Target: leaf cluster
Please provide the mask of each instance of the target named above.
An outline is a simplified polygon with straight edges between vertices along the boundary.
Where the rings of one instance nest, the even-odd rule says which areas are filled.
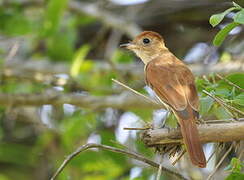
[[[242,24],[244,24],[244,8],[237,4],[238,3],[233,2],[233,6],[221,13],[215,14],[210,17],[209,22],[213,27],[214,27],[221,23],[221,22],[224,18],[227,15],[231,12],[234,11],[236,12],[234,16],[232,18],[233,20],[234,21],[226,25],[218,32],[213,41],[213,44],[216,46],[220,46],[224,40],[230,32],[232,30],[236,27]]]

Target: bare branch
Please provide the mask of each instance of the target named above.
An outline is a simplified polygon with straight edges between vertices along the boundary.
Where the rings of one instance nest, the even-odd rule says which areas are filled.
[[[211,124],[203,124],[198,126],[199,136],[200,136],[200,140],[205,143],[208,142],[226,142],[233,141],[244,140],[244,122],[240,121],[240,122],[229,123]],[[180,130],[176,129],[172,130],[170,133],[168,129],[157,129],[151,130],[151,129],[143,132],[142,139],[146,145],[151,147],[166,144],[177,144],[182,143],[182,138]],[[243,120],[244,120],[244,118],[242,118],[238,120]]]
[[[55,173],[51,178],[51,180],[54,180],[62,171],[69,162],[80,153],[87,150],[91,148],[99,148],[104,150],[108,150],[114,152],[127,155],[127,156],[143,162],[153,167],[158,168],[159,168],[159,164],[139,154],[126,150],[120,149],[113,147],[99,144],[95,144],[91,143],[90,144],[86,144],[82,146],[81,146],[75,151],[72,154],[68,155],[61,165]],[[162,172],[168,175],[173,176],[177,179],[187,179],[182,176],[182,175],[175,172],[166,168],[161,166],[161,168]]]
[[[47,104],[53,105],[70,104],[85,108],[93,109],[97,110],[106,108],[111,107],[113,108],[126,110],[131,109],[158,109],[162,107],[162,106],[152,102],[143,99],[131,93],[126,91],[119,95],[103,96],[93,96],[85,94],[64,94],[56,92],[52,92],[40,94],[6,94],[0,93],[0,105],[7,106],[39,106]]]
[[[73,11],[80,13],[84,13],[92,17],[94,17],[100,20],[105,24],[108,26],[121,30],[121,31],[126,33],[129,37],[133,38],[143,30],[136,24],[132,22],[126,20],[121,17],[118,16],[109,12],[107,12],[101,9],[99,9],[95,3],[86,3],[78,1],[70,1],[69,6],[69,8]]]
[[[188,65],[188,66],[192,71],[194,75],[198,76],[207,75],[211,73],[227,74],[235,72],[243,72],[244,70],[244,61],[243,59],[239,59],[241,60],[237,60],[228,62],[221,62],[214,65],[193,64]],[[116,68],[118,71],[122,71],[123,73],[132,75],[133,77],[137,77],[139,78],[144,77],[143,64],[141,63],[136,63],[132,64],[128,64],[124,65],[121,64],[116,66]],[[101,64],[97,64],[97,68],[96,70],[110,71],[111,68],[110,68],[108,64],[102,63]]]
[[[61,74],[59,73],[69,74],[69,66],[62,63],[51,63],[47,60],[40,60],[38,61],[30,60],[24,63],[21,61],[12,61],[5,65],[3,70],[3,74],[7,74],[9,71],[11,76],[20,76],[27,73],[33,76],[37,73],[46,75],[47,74],[51,75],[52,74]],[[201,64],[189,65],[188,66],[192,71],[195,75],[199,76],[204,75],[211,73],[227,74],[234,72],[244,72],[244,63],[243,59],[238,61],[233,61],[225,63],[219,63],[215,65],[205,66]],[[138,79],[142,79],[144,76],[143,68],[143,64],[139,63],[135,63],[133,64],[117,64],[115,68],[124,74],[129,74]],[[108,71],[106,72],[113,71],[111,67],[106,61],[102,63],[96,63],[94,68],[91,70],[96,72],[101,71],[101,72]],[[101,62],[102,60],[97,61]]]

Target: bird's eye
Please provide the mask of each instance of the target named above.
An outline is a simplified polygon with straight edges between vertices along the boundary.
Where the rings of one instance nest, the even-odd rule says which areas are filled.
[[[144,38],[143,41],[144,44],[146,44],[150,43],[150,40],[148,38]]]

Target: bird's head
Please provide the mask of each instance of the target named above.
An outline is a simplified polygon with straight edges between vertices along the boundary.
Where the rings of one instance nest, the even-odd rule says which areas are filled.
[[[156,57],[160,55],[162,52],[163,51],[168,49],[165,46],[164,41],[161,35],[155,32],[151,31],[145,31],[143,32],[137,36],[136,36],[134,40],[128,43],[120,45],[120,47],[124,47],[136,53],[137,56],[146,64]]]

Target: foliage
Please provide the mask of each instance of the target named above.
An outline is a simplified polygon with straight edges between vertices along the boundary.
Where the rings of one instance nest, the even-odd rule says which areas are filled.
[[[216,47],[217,46],[221,45],[224,40],[231,30],[233,30],[233,29],[241,24],[244,24],[244,8],[243,8],[239,5],[237,3],[233,2],[233,7],[230,8],[221,13],[215,14],[210,17],[209,22],[213,27],[217,26],[224,18],[224,17],[232,11],[237,11],[233,17],[232,16],[233,22],[228,24],[222,29],[218,32],[213,41],[213,43]]]
[[[229,166],[229,167],[226,168],[231,170],[231,172],[228,177],[227,176],[225,180],[240,180],[244,178],[244,174],[242,172],[241,174],[241,169],[242,169],[244,165],[243,162],[242,163],[239,159],[235,158],[232,158],[231,162]]]
[[[112,70],[103,69],[98,67],[105,64],[104,55],[104,47],[108,40],[107,36],[111,30],[99,20],[86,14],[75,12],[69,9],[69,0],[48,0],[39,5],[37,1],[25,3],[18,0],[4,4],[0,0],[0,43],[6,39],[10,41],[0,46],[0,67],[1,73],[0,84],[0,93],[7,94],[31,94],[48,93],[57,89],[65,93],[91,94],[102,98],[106,95],[116,96],[123,92],[112,83],[111,78],[119,79],[143,94],[147,93],[141,84],[143,77],[137,77],[123,71],[117,71],[117,65],[131,65],[134,61],[134,56],[121,50],[115,50],[106,64],[110,65]],[[144,155],[149,158],[153,159],[155,154],[153,150],[147,147],[140,141],[136,132],[123,131],[123,136],[128,137],[124,142],[120,141],[117,134],[122,115],[129,112],[118,109],[109,108],[104,110],[90,109],[85,109],[66,104],[53,106],[47,105],[37,107],[27,106],[20,106],[13,104],[9,106],[0,106],[0,163],[1,167],[0,180],[21,179],[49,179],[51,174],[57,169],[65,157],[78,147],[88,142],[96,142],[121,148],[128,148]],[[133,169],[139,169],[139,174],[133,179],[148,179],[155,176],[155,170],[122,155],[100,150],[88,150],[73,159],[59,176],[59,180],[73,179],[96,180],[130,179],[130,174]],[[227,104],[244,111],[244,93],[231,85],[223,79],[218,78],[213,74],[207,77],[197,77],[196,84],[200,97],[201,107],[200,112],[201,116],[207,119],[228,119],[233,116],[240,117],[238,113],[216,102],[210,97],[203,93],[203,89],[220,98]],[[6,44],[14,42],[20,42],[20,48],[15,57],[9,61],[17,59],[18,65],[34,62],[40,62],[44,59],[51,64],[45,72],[33,72],[29,68],[25,69],[25,74],[10,74],[4,75],[5,65],[5,60],[10,48]],[[214,41],[216,45],[220,44],[231,29],[243,23],[243,8],[234,3],[234,6],[223,13],[212,16],[209,22],[214,26],[218,25],[229,12],[238,11],[229,25],[218,33]],[[132,123],[132,127],[152,122],[153,110],[142,110],[137,108],[129,110],[137,119]],[[244,73],[239,73],[227,74],[226,79],[244,89]],[[235,176],[242,177],[240,169],[243,165],[237,160],[233,159],[231,163],[231,174],[227,177],[231,179]],[[68,68],[67,74],[54,74],[51,68],[62,65]],[[174,117],[171,113],[167,125],[175,127],[177,125]],[[94,37],[86,37],[88,31],[94,32]],[[66,79],[57,78],[66,75]]]
[[[222,99],[224,103],[228,104],[239,109],[243,111],[244,109],[243,102],[243,98],[244,92],[237,88],[232,86],[232,85],[223,79],[217,79],[214,75],[209,79],[204,78],[202,79],[197,79],[197,86],[199,91],[203,93],[201,93],[200,105],[201,103],[200,110],[200,114],[206,117],[206,116],[211,115],[209,116],[214,115],[219,119],[229,119],[234,116],[235,117],[242,117],[235,112],[234,112],[225,106],[226,105],[216,103],[213,98],[210,97],[201,91],[205,90],[209,92],[213,95]],[[234,73],[236,74],[231,74],[225,77],[225,79],[226,79],[242,88],[244,87],[244,74],[242,73]]]

